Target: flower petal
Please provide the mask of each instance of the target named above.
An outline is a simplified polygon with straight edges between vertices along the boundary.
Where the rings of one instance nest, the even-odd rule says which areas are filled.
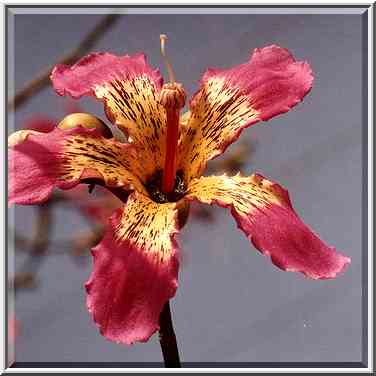
[[[141,191],[146,191],[137,174],[142,170],[138,163],[132,146],[104,138],[97,130],[78,127],[70,130],[63,130],[56,128],[48,133],[24,130],[16,132],[9,137],[9,192],[8,196],[9,204],[15,203],[20,204],[35,204],[43,202],[48,199],[54,187],[65,189],[71,188],[79,183],[82,178],[95,178],[103,180],[107,186],[123,186],[127,189],[135,188]]]
[[[191,115],[188,125],[182,129],[179,166],[185,173],[187,181],[202,174],[207,161],[223,153],[226,148],[238,138],[243,129],[261,120],[267,120],[290,109],[302,100],[312,87],[313,78],[310,66],[305,62],[297,62],[288,50],[274,45],[259,49],[255,49],[249,62],[242,64],[230,69],[222,70],[208,69],[201,80],[201,87],[191,100]]]
[[[131,344],[137,341],[146,342],[159,327],[158,323],[159,315],[165,303],[173,297],[177,288],[178,266],[178,247],[175,237],[178,230],[176,217],[177,211],[174,203],[158,204],[141,194],[135,192],[130,195],[126,205],[123,209],[118,209],[111,218],[109,227],[102,242],[93,249],[94,269],[86,285],[87,293],[87,306],[102,334],[109,339],[118,343]]]
[[[334,248],[328,246],[302,222],[292,207],[289,197],[288,192],[279,185],[266,179],[260,175],[256,174],[249,177],[237,175],[233,177],[221,176],[202,177],[193,181],[187,193],[189,199],[195,199],[208,204],[216,203],[223,207],[229,207],[239,227],[258,250],[264,254],[270,256],[273,263],[280,268],[287,271],[298,271],[313,279],[322,279],[333,278],[350,263],[350,259],[336,252]]]
[[[147,172],[150,176],[158,169],[163,167],[165,151],[165,132],[166,116],[164,108],[158,103],[158,94],[161,88],[163,80],[158,70],[154,70],[147,64],[145,55],[139,54],[132,56],[117,56],[107,53],[94,53],[83,58],[71,67],[63,65],[57,65],[52,72],[51,77],[56,92],[60,95],[68,94],[74,98],[78,98],[84,95],[93,95],[105,103],[105,111],[109,119],[121,129],[130,137],[139,150],[138,155]]]

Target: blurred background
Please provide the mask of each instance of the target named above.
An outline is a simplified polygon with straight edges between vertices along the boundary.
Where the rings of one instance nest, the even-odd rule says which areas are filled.
[[[229,67],[246,61],[254,48],[274,43],[288,48],[296,58],[310,62],[315,75],[314,88],[303,102],[290,112],[244,131],[239,141],[231,146],[225,155],[210,165],[210,172],[241,170],[247,174],[257,172],[280,183],[289,190],[295,208],[305,222],[325,241],[353,259],[350,268],[335,280],[312,281],[299,274],[280,271],[251,246],[228,212],[217,208],[193,208],[191,218],[179,237],[183,252],[176,297],[172,301],[173,318],[182,362],[359,362],[362,358],[362,251],[362,175],[362,128],[365,124],[362,115],[362,19],[360,15],[313,14],[279,15],[250,14],[124,14],[96,39],[90,51],[107,51],[117,54],[145,52],[151,65],[166,71],[159,50],[159,34],[168,34],[167,51],[178,79],[192,95],[205,69],[209,67]],[[86,309],[84,285],[91,271],[90,244],[97,242],[107,213],[96,209],[104,205],[108,212],[119,204],[97,189],[91,197],[85,188],[70,195],[57,193],[49,204],[41,208],[19,206],[10,210],[9,269],[16,288],[15,304],[11,311],[9,328],[17,362],[160,362],[162,358],[157,335],[153,336],[148,343],[127,347],[114,344],[101,337]],[[99,14],[23,14],[19,12],[9,16],[9,90],[20,91],[25,84],[77,46],[104,16]],[[78,109],[105,118],[102,105],[92,98],[72,102],[56,95],[49,85],[9,113],[9,132],[34,124],[53,122]]]

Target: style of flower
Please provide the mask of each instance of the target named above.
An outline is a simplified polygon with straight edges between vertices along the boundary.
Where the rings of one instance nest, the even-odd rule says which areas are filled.
[[[149,66],[143,54],[118,56],[107,53],[92,53],[70,67],[59,65],[54,68],[51,77],[56,93],[78,98],[89,94],[103,102],[107,118],[123,132],[129,142],[121,142],[105,133],[103,126],[92,119],[77,120],[73,127],[65,127],[64,121],[50,133],[20,131],[10,136],[9,179],[9,202],[20,204],[37,204],[47,200],[54,188],[69,189],[80,183],[97,182],[116,192],[124,192],[124,206],[113,213],[103,239],[93,250],[94,268],[86,285],[88,308],[103,335],[113,341],[126,344],[147,340],[158,328],[158,318],[165,303],[174,296],[177,288],[179,249],[176,237],[184,221],[188,203],[195,200],[207,204],[215,204],[229,209],[238,226],[258,250],[269,257],[275,265],[284,270],[300,272],[313,279],[334,278],[351,261],[322,242],[301,220],[293,208],[287,191],[278,184],[258,174],[227,176],[202,176],[208,161],[222,154],[229,145],[238,139],[243,129],[287,111],[300,102],[312,87],[313,77],[309,64],[295,60],[288,50],[272,45],[254,51],[249,61],[229,69],[208,69],[201,79],[200,87],[191,100],[189,117],[179,128],[179,116],[185,102],[185,91],[174,79],[170,69],[170,82],[164,85],[160,73]]]

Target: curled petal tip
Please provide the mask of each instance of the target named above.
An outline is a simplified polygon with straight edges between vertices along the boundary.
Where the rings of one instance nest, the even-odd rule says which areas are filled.
[[[8,147],[13,147],[22,143],[26,140],[29,135],[33,134],[37,134],[41,133],[36,131],[30,130],[20,130],[11,134],[8,138]]]

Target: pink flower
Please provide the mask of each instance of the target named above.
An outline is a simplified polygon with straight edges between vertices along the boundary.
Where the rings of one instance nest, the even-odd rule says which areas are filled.
[[[54,188],[69,189],[82,182],[96,181],[113,190],[122,190],[129,195],[126,203],[112,215],[104,238],[93,250],[94,269],[86,286],[88,308],[103,335],[116,342],[130,344],[136,341],[146,341],[158,328],[158,318],[164,304],[174,296],[177,288],[179,247],[176,238],[182,224],[177,217],[192,200],[227,207],[240,228],[259,251],[268,256],[275,265],[284,270],[301,272],[313,279],[334,278],[351,261],[322,242],[300,219],[294,210],[287,191],[278,184],[258,174],[247,176],[203,176],[207,161],[223,153],[225,149],[239,137],[243,129],[287,111],[300,102],[312,87],[313,77],[308,63],[295,60],[288,50],[274,45],[255,50],[249,61],[229,69],[208,69],[202,78],[199,89],[190,101],[190,113],[178,130],[179,111],[184,104],[185,93],[180,84],[173,82],[163,86],[160,72],[149,67],[143,54],[131,56],[117,56],[107,53],[90,54],[71,67],[57,65],[50,76],[57,94],[79,98],[85,95],[93,96],[103,102],[108,119],[124,133],[130,142],[126,144],[105,135],[100,127],[93,126],[90,121],[77,121],[77,126],[69,129],[56,128],[50,133],[20,131],[10,137],[9,176],[9,202],[20,204],[37,204],[46,200]]]

